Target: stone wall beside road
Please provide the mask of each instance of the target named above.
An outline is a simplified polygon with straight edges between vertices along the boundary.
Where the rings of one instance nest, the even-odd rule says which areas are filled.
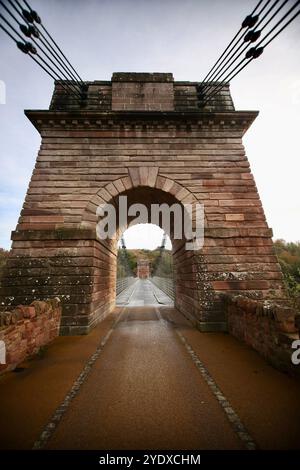
[[[299,338],[300,316],[293,308],[279,305],[269,302],[261,302],[241,296],[234,296],[226,294],[221,296],[224,303],[228,325],[228,329],[229,333],[246,343],[265,357],[274,367],[300,377],[300,366],[293,365],[291,358],[293,352],[292,343]]]
[[[20,305],[12,310],[0,312],[0,339],[1,353],[0,374],[5,371],[14,369],[19,364],[29,357],[39,352],[40,348],[44,346],[54,339],[59,333],[61,314],[61,306],[58,298],[45,301],[35,301],[29,306]]]

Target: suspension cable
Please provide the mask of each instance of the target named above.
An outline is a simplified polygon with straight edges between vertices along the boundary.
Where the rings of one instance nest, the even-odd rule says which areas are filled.
[[[239,64],[232,70],[226,76],[219,85],[206,96],[204,98],[203,106],[204,105],[223,88],[228,81],[231,80],[242,70],[254,59],[258,58],[263,52],[265,48],[300,14],[300,9],[285,23],[281,29],[274,34],[266,44],[263,44],[264,42],[272,33],[290,14],[300,3],[300,0],[298,0],[285,14],[261,40],[258,44],[247,51],[245,56]],[[245,64],[239,70],[239,67],[246,59],[251,59]],[[236,73],[232,74],[237,69],[238,69]]]
[[[38,35],[36,36],[52,55],[56,57],[59,62],[64,69],[72,78],[75,82],[79,82],[77,78],[69,67],[64,62],[54,49],[53,49],[51,45],[47,39],[43,34],[36,24],[35,23],[34,28],[38,33]],[[27,19],[23,16],[22,11],[19,10],[12,0],[7,0],[11,6],[18,14],[22,19],[22,20],[26,22],[28,26],[27,31],[28,29],[29,32],[32,27],[32,26]],[[22,8],[20,4],[16,1],[19,6],[19,8]],[[34,34],[35,33],[33,29],[33,36]],[[21,29],[21,24],[20,27]]]
[[[86,98],[86,86],[54,40],[45,28],[43,28],[61,53],[65,58],[72,68],[72,70],[65,63],[34,22],[43,27],[41,20],[37,13],[29,6],[27,2],[24,2],[31,11],[24,10],[18,0],[15,1],[21,10],[21,13],[11,0],[8,1],[10,5],[22,20],[26,22],[27,26],[21,23],[7,6],[0,0],[0,4],[19,26],[24,37],[15,29],[5,16],[0,13],[0,19],[9,27],[7,28],[0,24],[1,29],[14,41],[19,49],[33,59],[50,77],[56,81],[60,81],[61,87],[68,93],[76,95],[79,99]],[[50,62],[54,68],[38,53],[38,49]],[[38,41],[38,38],[50,54],[50,56],[44,49]],[[13,31],[16,36],[23,42],[18,41],[9,30]],[[26,38],[31,38],[36,47],[32,43],[27,41]],[[72,71],[73,69],[79,78],[80,83]],[[41,39],[44,38],[45,42]],[[79,87],[78,89],[75,85]]]
[[[245,35],[244,40],[240,45],[236,51],[234,51],[219,71],[216,77],[216,71],[211,80],[218,81],[222,76],[238,59],[245,51],[249,46],[250,44],[254,42],[260,37],[261,33],[285,5],[289,0],[285,0],[279,7],[271,17],[263,26],[260,31],[256,31],[258,27],[275,7],[280,0],[276,0],[274,4],[272,5],[258,23],[253,30],[249,31],[250,35],[250,40],[245,44],[247,38],[247,34]],[[206,83],[202,89],[202,94],[204,94],[205,90],[210,87],[210,83]],[[234,60],[235,56],[242,47],[243,48]],[[258,34],[254,35],[255,31]],[[266,3],[265,7],[268,5]],[[227,63],[229,65],[226,67]]]
[[[62,75],[65,80],[70,80],[70,79],[64,72],[60,70],[60,69],[57,65],[52,59],[39,45],[37,41],[33,38],[31,38],[34,43],[35,43],[38,48],[39,46],[42,53],[43,53],[54,66]],[[20,27],[20,24],[16,17],[13,14],[3,3],[2,0],[0,0],[0,3],[10,15],[17,23]],[[75,93],[78,93],[78,90],[71,81],[70,81],[69,85],[70,89],[73,89]],[[23,39],[19,34],[19,36],[23,41]],[[1,14],[2,19],[4,19],[4,18]]]
[[[57,78],[50,73],[32,54],[28,51],[27,53],[29,57],[35,61],[54,81],[57,81]],[[19,47],[20,44],[25,44],[23,43],[19,43],[17,39],[0,23],[0,27],[16,44]],[[64,88],[67,93],[69,93],[70,90],[64,86],[66,85],[61,81],[60,85]],[[14,30],[16,35],[18,32]]]
[[[204,82],[208,80],[211,74],[217,65],[224,56],[227,51],[237,38],[242,30],[244,29],[243,24],[248,24],[250,20],[246,21],[246,18],[252,17],[258,8],[264,0],[260,0],[250,15],[248,15],[245,19],[239,30],[234,37],[230,42],[226,48],[213,66],[205,77],[202,82]],[[230,49],[230,50],[226,56],[224,57],[226,58],[232,49]]]
[[[49,38],[53,43],[56,47],[57,49],[62,55],[74,72],[80,81],[83,82],[82,78],[79,75],[67,58],[61,49],[51,35],[44,26],[42,22],[40,24],[42,28]],[[36,13],[32,9],[29,4],[26,0],[23,0],[24,3],[29,9],[31,13]],[[19,4],[18,0],[16,0],[18,4]]]

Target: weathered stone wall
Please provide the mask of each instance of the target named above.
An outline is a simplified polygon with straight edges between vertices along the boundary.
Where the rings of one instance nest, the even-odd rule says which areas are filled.
[[[112,75],[112,111],[174,111],[174,95],[173,78],[172,74],[146,74],[132,73],[128,74],[116,73]]]
[[[54,339],[59,333],[61,314],[61,305],[59,299],[53,299],[45,301],[35,301],[29,306],[20,305],[10,311],[4,311],[0,312],[0,341],[4,343],[6,354],[5,364],[0,364],[0,373],[13,369],[27,358],[35,354],[44,346]]]
[[[63,334],[68,333],[71,327],[73,334],[81,334],[87,332],[87,327],[91,328],[107,314],[111,311],[115,301],[116,275],[116,261],[117,251],[113,251],[96,240],[94,231],[81,229],[77,230],[34,230],[18,231],[13,234],[14,243],[1,280],[1,289],[6,295],[3,300],[4,305],[28,304],[33,301],[57,296],[61,299],[63,311],[61,330]]]
[[[49,109],[74,111],[79,110],[92,110],[100,112],[113,110],[116,111],[157,111],[198,112],[201,105],[199,101],[199,82],[174,81],[172,73],[114,73],[111,81],[99,81],[85,82],[86,88],[86,100],[80,101],[73,95],[69,93],[57,82]],[[225,84],[216,94],[205,107],[205,110],[216,111],[234,110],[234,106],[230,93],[228,84]],[[220,82],[211,82],[206,90],[207,94],[219,87]]]
[[[268,302],[260,302],[240,296],[223,295],[222,298],[227,320],[229,333],[236,337],[250,346],[257,351],[268,360],[271,364],[280,369],[300,377],[300,366],[293,365],[291,361],[291,356],[294,350],[292,346],[293,341],[299,339],[300,316],[294,309],[275,304]]]
[[[205,245],[199,252],[186,251],[184,242],[173,240],[173,250],[176,306],[203,329],[214,329],[224,325],[224,313],[218,299],[218,292],[240,293],[256,300],[273,299],[284,302],[285,296],[280,268],[274,252],[271,236],[242,142],[242,137],[258,113],[247,111],[234,111],[228,87],[208,108],[200,109],[197,102],[197,84],[185,82],[173,82],[168,74],[122,74],[116,74],[112,82],[96,82],[88,84],[88,98],[84,104],[62,94],[60,84],[57,84],[50,110],[25,112],[41,134],[42,142],[16,231],[12,235],[12,251],[2,281],[1,296],[5,304],[29,303],[33,300],[59,296],[63,303],[62,334],[86,333],[112,309],[115,301],[117,244],[96,239],[97,205],[109,202],[118,205],[118,195],[127,195],[130,203],[143,202],[149,207],[152,203],[203,203],[205,211]],[[166,103],[170,98],[174,87],[174,111],[140,111],[139,104],[142,98],[155,107],[158,103],[157,96],[165,94]],[[155,90],[152,102],[147,91],[134,98],[121,91],[134,82],[150,84],[153,80]],[[133,105],[131,110],[113,110],[111,103],[114,99],[112,88],[120,81],[117,99]]]

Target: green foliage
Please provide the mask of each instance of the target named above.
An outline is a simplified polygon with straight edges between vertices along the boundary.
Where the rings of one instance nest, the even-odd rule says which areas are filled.
[[[1,284],[1,278],[3,271],[5,265],[9,255],[9,251],[6,250],[2,248],[0,248],[0,286]]]
[[[122,277],[126,277],[126,265],[129,266],[131,272],[133,272],[136,276],[137,268],[137,263],[138,259],[147,260],[149,261],[150,269],[152,276],[157,269],[161,272],[158,275],[165,277],[172,277],[173,273],[172,259],[172,255],[170,251],[165,249],[161,257],[161,252],[159,248],[154,250],[142,249],[126,249],[126,263],[124,257],[124,252],[119,248],[118,253],[117,274],[118,278]]]
[[[132,269],[132,265],[131,261],[129,258],[128,250],[120,249],[118,250],[117,261],[117,278],[124,278],[130,276],[132,276],[133,272]]]
[[[127,255],[128,263],[130,268],[133,273],[136,273],[137,265],[137,259],[135,255],[134,254],[131,250],[127,250]]]
[[[277,256],[282,269],[286,286],[294,307],[300,309],[300,242],[287,242],[281,239],[275,241],[274,245]]]
[[[9,251],[6,250],[2,248],[0,248],[0,269],[2,269],[6,262],[9,254]]]
[[[153,271],[153,275],[166,278],[172,278],[173,276],[173,259],[171,251],[164,249],[156,260],[155,267],[154,265]]]

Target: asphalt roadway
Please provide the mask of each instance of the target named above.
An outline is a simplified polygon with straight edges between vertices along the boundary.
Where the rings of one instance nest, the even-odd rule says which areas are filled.
[[[300,383],[268,365],[258,354],[229,335],[222,333],[201,333],[174,309],[171,300],[148,280],[140,280],[119,296],[115,312],[108,317],[87,336],[57,338],[41,356],[24,364],[20,372],[11,372],[0,377],[0,448],[5,449],[13,448],[58,449],[285,449],[300,448]]]

